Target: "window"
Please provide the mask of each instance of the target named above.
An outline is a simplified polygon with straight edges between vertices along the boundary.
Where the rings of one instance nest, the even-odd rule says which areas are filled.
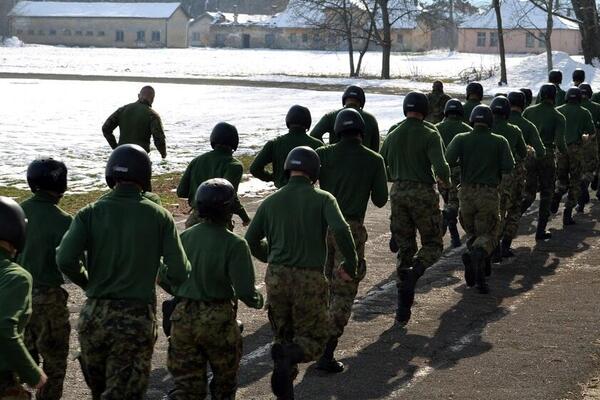
[[[97,34],[97,36],[102,37],[106,36],[105,35],[105,31],[98,31]]]
[[[398,33],[397,36],[397,41],[399,44],[403,44],[404,42],[404,37],[402,33]]]
[[[40,31],[39,29],[37,33],[39,36],[43,36],[45,35],[45,31],[40,29]]]
[[[200,33],[201,32],[193,32],[192,35],[192,40],[195,41],[199,41],[201,40]]]
[[[28,35],[35,35],[35,31],[33,29],[29,29],[28,31]]]
[[[161,38],[161,36],[160,31],[152,31],[152,33],[151,38],[153,42],[160,42]]]
[[[76,32],[75,30],[75,35],[77,36],[81,36],[83,35],[83,31],[79,30],[77,30]]]
[[[70,29],[64,29],[63,31],[63,35],[66,36],[71,36],[72,34]]]
[[[121,30],[117,30],[116,33],[115,41],[118,42],[123,42],[124,40],[124,32]]]
[[[496,32],[490,32],[490,36],[489,45],[491,47],[497,47],[498,45],[498,33]]]
[[[84,35],[88,36],[92,36],[94,35],[93,31],[86,31],[86,34]]]
[[[484,32],[477,32],[477,46],[480,47],[485,47],[486,43],[486,33]]]
[[[137,35],[136,40],[138,42],[144,42],[145,40],[145,31],[137,31]]]
[[[309,36],[308,38],[308,34],[304,33],[303,35],[302,33],[302,42],[306,43],[307,41],[308,43]]]
[[[293,43],[295,43],[297,41],[297,37],[296,33],[293,33],[289,35],[289,41]]]
[[[266,47],[270,48],[274,46],[275,42],[275,35],[271,33],[267,34],[265,34],[265,43]]]
[[[316,33],[315,35],[314,33],[313,40],[315,42],[320,42],[321,40],[320,34]]]
[[[540,38],[538,40],[538,47],[541,48],[545,48],[545,40],[544,36],[540,36]]]
[[[527,34],[526,32],[526,47],[529,48],[533,48],[534,46],[535,38],[533,34],[528,32]]]
[[[21,35],[23,34],[23,30],[21,29],[17,29],[16,31],[17,35]]]
[[[52,36],[56,36],[56,32],[57,34],[56,30],[52,29],[50,30],[49,31],[49,35]]]

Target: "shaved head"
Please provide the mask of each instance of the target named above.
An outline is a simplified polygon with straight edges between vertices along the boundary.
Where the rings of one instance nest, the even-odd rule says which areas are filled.
[[[138,95],[138,99],[141,101],[145,101],[146,102],[150,105],[153,103],[155,95],[155,90],[150,86],[144,86],[140,91]]]

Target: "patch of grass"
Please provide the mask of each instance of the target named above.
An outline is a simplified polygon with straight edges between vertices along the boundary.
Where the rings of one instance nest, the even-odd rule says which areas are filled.
[[[96,190],[82,193],[66,194],[60,202],[60,207],[70,214],[74,214],[86,205],[93,202],[99,198],[103,194],[107,192],[103,190]],[[32,196],[31,191],[8,186],[0,186],[0,196],[5,196],[13,198],[19,203]]]

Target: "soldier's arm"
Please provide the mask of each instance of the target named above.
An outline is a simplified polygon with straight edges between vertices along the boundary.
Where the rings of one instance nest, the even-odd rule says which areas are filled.
[[[586,111],[584,121],[585,126],[584,129],[584,133],[588,134],[588,135],[592,136],[596,134],[596,130],[591,112],[589,110],[585,109],[584,110]]]
[[[249,307],[257,309],[261,309],[264,305],[264,300],[262,295],[255,286],[255,273],[252,261],[249,247],[245,241],[241,241],[231,250],[228,262],[228,266],[227,270],[237,297]]]
[[[462,136],[459,134],[454,137],[446,149],[445,156],[448,163],[450,167],[455,167],[459,165],[459,159],[461,152]]]
[[[529,143],[534,149],[536,153],[536,158],[543,158],[546,153],[546,149],[541,139],[538,131],[534,124],[529,124]]]
[[[327,133],[332,134],[331,130],[332,128],[331,118],[330,118],[329,114],[325,114],[317,123],[313,128],[309,135],[323,142],[323,136]],[[331,142],[331,136],[330,138],[330,144]]]
[[[166,158],[167,154],[166,147],[166,141],[162,122],[160,116],[156,113],[152,111],[150,119],[150,128],[151,134],[153,138],[154,143],[162,158]]]
[[[266,166],[272,163],[273,144],[269,140],[256,156],[251,165],[250,166],[250,173],[255,177],[263,181],[268,182],[273,181],[273,173],[266,171]]]
[[[234,187],[237,193],[239,184],[241,180],[243,172],[243,167],[239,164],[235,163],[230,165],[227,169],[224,175],[224,179],[228,180]],[[233,214],[237,215],[240,217],[244,224],[248,224],[250,222],[250,218],[236,193],[234,201]]]
[[[103,125],[102,130],[103,134],[111,148],[114,149],[118,146],[118,144],[113,132],[119,125],[119,117],[122,111],[122,108],[120,108],[110,115]]]
[[[508,141],[504,138],[502,138],[501,145],[501,172],[503,175],[511,173],[514,167],[515,163]]]
[[[372,119],[373,127],[373,134],[371,138],[371,142],[368,147],[372,150],[376,152],[379,152],[380,144],[380,133],[378,124],[377,120],[373,117]]]
[[[87,248],[88,240],[88,234],[84,220],[88,209],[84,209],[77,214],[73,220],[69,228],[63,237],[61,242],[56,251],[56,263],[60,270],[74,283],[84,289],[85,289],[88,283],[88,279],[87,270],[80,263],[81,258]]]
[[[517,128],[518,132],[519,132],[516,147],[516,152],[520,159],[525,159],[527,155],[527,146],[524,140],[522,132],[519,128]]]
[[[30,283],[25,276],[17,276],[10,282],[1,288],[0,299],[0,336],[0,347],[2,354],[2,358],[9,361],[13,369],[24,383],[34,386],[39,382],[41,374],[41,370],[31,356],[26,347],[19,333],[19,321],[23,313],[28,311],[24,309],[24,301],[30,294]]]
[[[190,191],[190,183],[193,166],[194,161],[192,161],[187,167],[184,173],[181,178],[176,191],[178,198],[188,198]],[[193,199],[188,199],[191,200]],[[191,205],[191,201],[190,202]]]
[[[430,144],[428,150],[428,157],[433,167],[436,176],[443,181],[446,185],[450,186],[451,182],[450,175],[450,168],[444,154],[444,149],[443,142],[438,132],[436,135],[432,135],[430,140]]]
[[[184,250],[174,222],[171,216],[165,211],[162,243],[163,255],[163,266],[161,267],[162,273],[166,278],[167,282],[172,286],[179,286],[188,279],[191,270],[191,266]]]
[[[384,207],[388,200],[388,195],[387,176],[384,162],[382,157],[378,157],[378,164],[372,184],[371,191],[371,199],[374,205],[379,208]]]
[[[343,267],[350,277],[355,278],[357,273],[357,268],[358,260],[355,245],[350,228],[343,216],[335,199],[331,194],[325,197],[324,211],[324,215],[327,223],[334,235],[336,242],[339,247],[344,259]]]
[[[265,223],[265,219],[264,215],[263,206],[261,205],[258,209],[246,232],[245,237],[252,255],[263,262],[268,262],[268,244],[266,240],[263,240],[266,235],[263,227]]]
[[[565,139],[566,124],[566,120],[561,113],[557,112],[555,117],[557,121],[555,129],[555,143],[560,153],[565,154],[567,153],[566,138]]]
[[[389,158],[388,160],[389,154],[389,144],[390,134],[388,134],[385,139],[380,150],[380,154],[382,157],[384,161],[385,171],[388,178],[388,180],[390,176],[389,169]]]

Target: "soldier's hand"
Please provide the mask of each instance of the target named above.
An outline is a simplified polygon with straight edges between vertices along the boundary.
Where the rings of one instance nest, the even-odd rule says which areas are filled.
[[[249,221],[243,221],[242,223],[243,227],[248,227],[251,222],[251,219],[247,220]]]
[[[353,281],[353,278],[341,267],[339,267],[336,271],[337,274],[339,278],[340,278],[344,281],[349,282]]]
[[[48,379],[46,375],[42,369],[39,382],[34,386],[34,389],[39,390],[45,385]]]
[[[439,189],[446,190],[449,188],[449,185],[441,179],[439,178],[437,178],[437,182]]]

